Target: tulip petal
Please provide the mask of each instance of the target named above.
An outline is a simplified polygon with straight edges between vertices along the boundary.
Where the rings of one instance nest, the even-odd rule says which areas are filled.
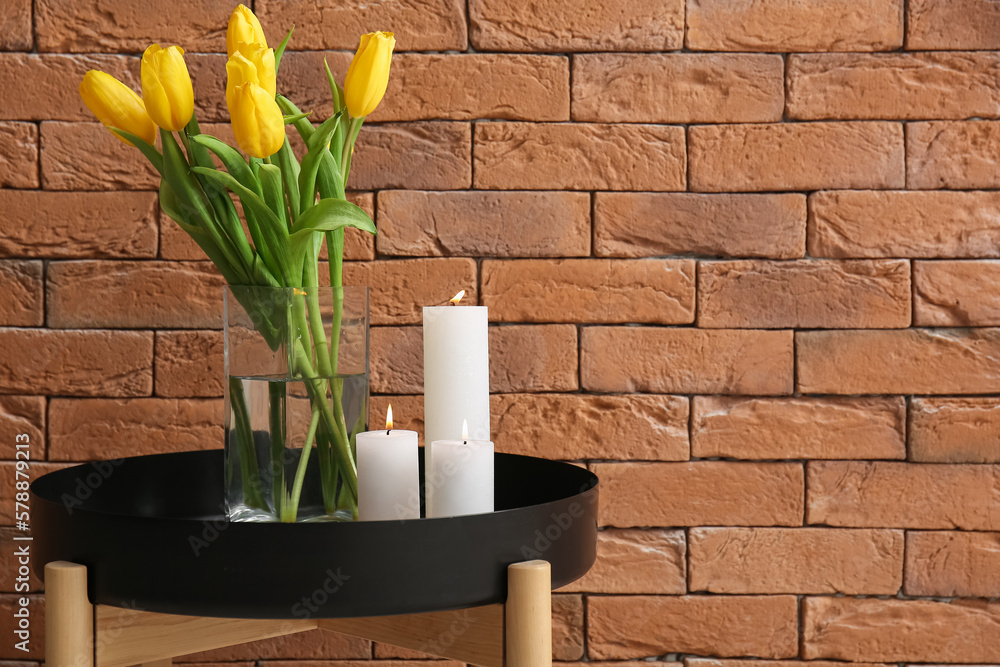
[[[346,75],[344,85],[345,101],[351,116],[355,118],[362,118],[373,112],[383,97],[387,86],[392,53],[395,43],[393,33],[385,32],[376,32],[363,36],[358,49]]]
[[[150,145],[155,143],[156,127],[150,118],[140,97],[130,88],[106,73],[92,69],[86,73],[79,87],[79,91],[84,102],[104,126],[118,128],[138,137]],[[119,135],[115,134],[121,141],[130,145],[135,145]]]

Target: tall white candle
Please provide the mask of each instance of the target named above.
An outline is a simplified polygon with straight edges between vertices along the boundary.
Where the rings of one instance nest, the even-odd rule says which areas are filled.
[[[481,306],[447,305],[423,308],[424,372],[424,413],[425,471],[432,471],[433,442],[446,440],[457,441],[462,439],[462,421],[468,419],[470,440],[489,442],[490,438],[488,320],[487,307]],[[434,509],[435,487],[425,485],[426,501],[429,517]],[[454,304],[461,298],[462,292],[453,299]]]
[[[418,438],[416,431],[392,429],[391,405],[388,410],[386,429],[361,433],[356,436],[358,488],[358,519],[364,521],[414,519],[420,517],[419,504]]]
[[[487,513],[494,511],[494,442],[464,439],[455,441],[446,440],[432,442],[430,446],[432,450],[430,473],[425,475],[425,489],[433,488],[434,505],[428,508],[427,517],[432,518]]]

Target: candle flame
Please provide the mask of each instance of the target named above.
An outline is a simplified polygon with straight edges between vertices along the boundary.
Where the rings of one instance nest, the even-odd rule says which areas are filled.
[[[462,290],[456,294],[449,302],[453,305],[458,305],[459,301],[465,296],[465,290]]]
[[[462,437],[463,441],[467,441],[469,437],[468,423],[466,418],[463,421],[462,433]]]
[[[387,409],[386,424],[386,430],[388,431],[393,428],[393,415],[392,411],[391,404],[389,404]]]

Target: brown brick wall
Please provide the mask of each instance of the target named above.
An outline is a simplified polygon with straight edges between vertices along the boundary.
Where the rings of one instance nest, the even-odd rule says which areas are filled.
[[[420,305],[442,302],[461,288],[490,309],[494,431],[499,450],[580,462],[603,478],[599,561],[592,572],[554,598],[554,657],[568,666],[655,657],[693,667],[794,667],[798,664],[1000,663],[1000,288],[1000,52],[1000,10],[994,0],[399,0],[256,0],[254,6],[272,43],[297,26],[278,89],[320,117],[329,112],[322,58],[342,77],[360,32],[395,29],[398,45],[389,92],[360,139],[351,186],[382,232],[377,239],[348,235],[346,281],[372,286],[372,414],[392,400],[399,423],[421,427]],[[0,531],[0,660],[41,660],[41,601],[33,602],[38,635],[28,656],[10,647],[13,435],[30,433],[38,475],[75,461],[221,445],[221,282],[197,248],[157,207],[155,175],[142,159],[95,123],[76,93],[84,71],[102,68],[138,88],[138,54],[151,40],[185,46],[203,128],[230,138],[224,102],[224,27],[231,5],[210,0],[3,0],[0,16]],[[229,667],[315,667],[320,659],[344,667],[429,665],[420,653],[314,632],[186,658]]]

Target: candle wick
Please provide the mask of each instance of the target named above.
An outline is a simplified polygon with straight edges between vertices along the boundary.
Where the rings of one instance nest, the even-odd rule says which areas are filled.
[[[467,439],[466,441],[465,439],[463,442],[464,445],[467,445],[468,443]]]
[[[386,432],[387,437],[389,434],[390,436],[390,430],[392,429],[387,429]]]

